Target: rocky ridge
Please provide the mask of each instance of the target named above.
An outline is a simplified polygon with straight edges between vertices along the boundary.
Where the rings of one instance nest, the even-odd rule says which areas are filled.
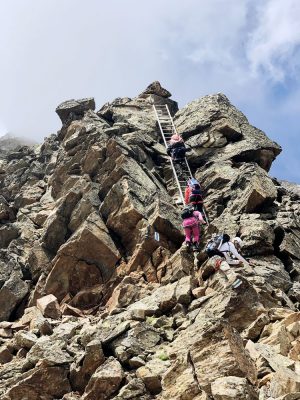
[[[168,91],[155,82],[134,99],[118,98],[96,112],[93,98],[63,102],[56,110],[62,122],[61,131],[47,138],[39,148],[24,147],[7,155],[0,163],[0,318],[0,400],[100,399],[167,400],[300,399],[300,311],[300,209],[298,192],[268,175],[269,168],[281,149],[260,130],[250,125],[246,117],[222,94],[210,95],[194,101],[180,110]],[[192,171],[206,189],[205,205],[212,223],[203,233],[203,241],[214,232],[223,231],[243,238],[245,254],[251,258],[251,268],[237,268],[242,284],[238,289],[228,289],[220,272],[203,282],[198,271],[204,259],[203,252],[195,269],[192,256],[181,247],[183,239],[179,209],[174,202],[175,189],[171,171],[152,108],[152,102],[169,105],[177,128],[192,150],[189,156]],[[154,240],[154,231],[159,233],[159,241]]]
[[[5,153],[16,150],[23,146],[32,146],[36,144],[36,142],[35,141],[28,138],[22,137],[17,137],[10,133],[8,133],[0,137],[0,153]]]

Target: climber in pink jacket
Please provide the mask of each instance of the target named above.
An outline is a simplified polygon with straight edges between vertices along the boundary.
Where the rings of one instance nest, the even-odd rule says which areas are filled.
[[[206,223],[202,216],[201,212],[192,210],[194,208],[190,206],[186,206],[183,210],[181,215],[183,220],[182,224],[184,229],[185,235],[185,243],[188,249],[189,247],[190,249],[192,237],[193,239],[193,250],[198,250],[199,248],[200,232],[200,228],[199,224],[206,224]]]

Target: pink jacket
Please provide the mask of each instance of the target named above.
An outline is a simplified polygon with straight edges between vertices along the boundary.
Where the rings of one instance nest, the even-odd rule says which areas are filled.
[[[205,222],[202,216],[201,212],[197,211],[194,211],[193,213],[193,217],[187,218],[183,220],[183,227],[191,227],[196,225],[200,222],[201,224],[205,223]]]

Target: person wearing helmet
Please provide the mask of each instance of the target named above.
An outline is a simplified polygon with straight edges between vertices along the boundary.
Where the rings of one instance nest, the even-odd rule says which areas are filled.
[[[173,145],[180,142],[181,143],[183,143],[183,140],[181,136],[176,133],[174,133],[171,138],[170,141],[170,145]]]
[[[234,246],[236,247],[237,251],[240,251],[242,247],[243,243],[241,238],[239,237],[235,237],[232,242],[233,242]]]
[[[167,147],[167,154],[171,157],[174,162],[179,162],[179,163],[183,160],[184,160],[187,149],[181,136],[175,133],[174,133],[171,138],[169,143]]]
[[[223,253],[225,257],[228,264],[231,265],[243,265],[248,267],[249,265],[248,261],[242,257],[239,253],[239,251],[241,247],[242,241],[239,237],[235,237],[232,242],[231,240],[230,242],[230,236],[227,234],[223,234],[223,237],[222,242],[218,250]]]
[[[187,186],[185,190],[185,204],[189,204],[193,205],[194,209],[202,213],[203,215],[203,197],[201,189],[200,184],[195,178],[192,178],[187,181]]]
[[[183,220],[182,227],[183,225],[185,236],[185,244],[188,249],[192,246],[193,251],[199,251],[200,231],[200,224],[204,224],[206,223],[201,213],[194,210],[192,206],[185,206],[182,211],[181,216]]]
[[[209,256],[209,258],[206,262],[202,267],[201,276],[204,281],[213,273],[219,271],[223,274],[227,283],[226,285],[234,288],[238,288],[242,284],[242,280],[238,276],[231,267],[233,265],[244,265],[248,267],[248,263],[238,252],[234,244],[230,240],[230,236],[227,234],[223,234],[219,235],[215,235],[212,239],[207,245],[207,249],[214,249],[209,252],[206,250]],[[241,243],[241,239],[237,240],[235,241]],[[233,260],[233,255],[238,259]]]

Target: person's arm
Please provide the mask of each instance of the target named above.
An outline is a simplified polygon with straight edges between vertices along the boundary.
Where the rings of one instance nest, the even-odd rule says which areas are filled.
[[[185,199],[185,204],[188,204],[189,200],[189,197],[190,189],[188,186],[185,190],[185,197],[184,201]]]
[[[233,255],[240,261],[244,264],[246,265],[250,265],[249,264],[238,252],[233,243],[228,243],[229,250],[232,254]]]
[[[194,214],[201,224],[205,224],[207,222],[205,222],[201,213],[202,212],[196,211],[194,211]]]

